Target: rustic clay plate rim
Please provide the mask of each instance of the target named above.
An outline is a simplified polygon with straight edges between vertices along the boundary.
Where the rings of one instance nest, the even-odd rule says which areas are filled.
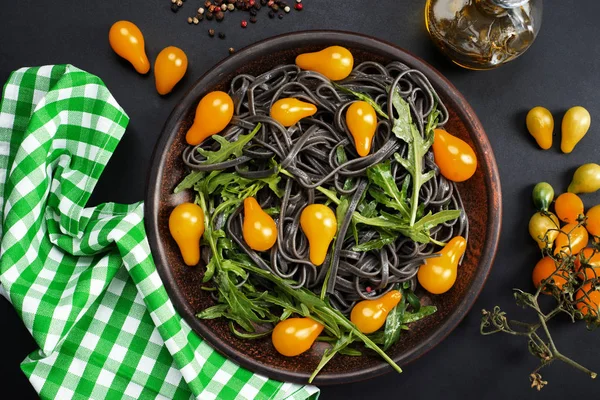
[[[217,83],[233,69],[223,67],[229,65],[238,65],[245,59],[247,63],[255,59],[256,54],[270,48],[278,50],[289,46],[290,41],[301,46],[303,41],[313,41],[316,35],[321,42],[334,44],[346,42],[367,51],[376,51],[394,54],[401,61],[408,61],[415,68],[423,72],[434,85],[443,87],[450,98],[446,100],[452,102],[468,130],[478,153],[483,155],[485,161],[479,163],[483,171],[485,183],[489,189],[487,194],[488,210],[487,240],[481,252],[476,273],[469,291],[454,311],[433,333],[428,340],[394,357],[395,361],[404,365],[418,358],[443,341],[468,313],[483,288],[491,270],[497,249],[501,228],[502,214],[501,191],[499,173],[490,143],[479,120],[470,106],[453,84],[426,62],[409,52],[383,40],[357,33],[332,30],[310,30],[279,35],[260,41],[241,50],[221,61],[199,78],[192,88],[184,95],[167,119],[154,150],[147,182],[145,216],[146,231],[159,275],[174,306],[194,331],[207,340],[220,352],[241,366],[275,379],[306,383],[308,378],[307,374],[275,368],[248,357],[214,335],[211,329],[202,324],[195,316],[195,312],[180,291],[165,256],[159,233],[158,211],[161,199],[161,181],[169,150],[176,137],[177,125],[191,105],[197,102],[200,93],[205,89],[202,84],[208,78]],[[393,370],[389,365],[383,363],[358,371],[337,373],[315,379],[314,384],[339,384],[364,380]]]

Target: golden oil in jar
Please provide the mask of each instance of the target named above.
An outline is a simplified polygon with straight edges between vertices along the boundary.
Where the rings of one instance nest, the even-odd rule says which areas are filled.
[[[425,11],[425,20],[427,29],[435,45],[456,64],[469,69],[480,70],[491,69],[513,60],[526,51],[532,44],[540,28],[542,18],[542,0],[427,0]]]

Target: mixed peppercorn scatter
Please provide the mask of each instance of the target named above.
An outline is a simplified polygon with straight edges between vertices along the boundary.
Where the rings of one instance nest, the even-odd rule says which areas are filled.
[[[247,28],[248,22],[253,23],[258,23],[258,12],[264,7],[269,9],[268,16],[271,20],[277,15],[279,19],[283,19],[285,13],[290,13],[292,8],[298,11],[304,10],[302,0],[287,0],[294,5],[293,7],[282,0],[205,0],[197,10],[195,15],[189,16],[187,19],[188,24],[192,24],[196,25],[205,19],[210,21],[215,20],[220,22],[224,19],[227,12],[241,11],[249,13],[249,18],[241,21],[241,28]],[[171,0],[171,11],[178,12],[186,0]]]

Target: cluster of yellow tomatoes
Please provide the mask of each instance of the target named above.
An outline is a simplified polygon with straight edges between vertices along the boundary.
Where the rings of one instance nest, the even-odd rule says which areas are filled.
[[[542,258],[533,269],[532,280],[537,289],[552,276],[552,280],[557,288],[561,289],[568,279],[568,271],[560,266],[571,257],[575,257],[573,263],[574,271],[584,284],[575,292],[576,306],[584,315],[592,314],[597,317],[600,304],[600,293],[593,284],[596,278],[600,278],[600,253],[596,250],[600,237],[600,205],[593,206],[585,214],[584,205],[580,197],[571,191],[558,196],[554,202],[554,214],[549,209],[554,197],[554,190],[549,184],[542,182],[535,186],[533,192],[534,205],[540,210],[532,216],[529,223],[529,232],[540,248],[552,253],[553,257],[549,255]],[[591,238],[595,246],[588,247]],[[586,266],[582,272],[582,263]],[[546,289],[543,293],[550,294]]]
[[[149,72],[150,68],[150,63],[146,54],[145,47],[145,41],[141,31],[134,23],[127,21],[118,21],[110,27],[109,36],[109,42],[112,48],[117,54],[131,63],[138,73],[145,74]],[[187,71],[188,61],[186,54],[180,49],[173,46],[169,46],[162,50],[157,56],[154,67],[155,80],[156,88],[159,94],[164,95],[170,93],[174,87],[183,77]]]

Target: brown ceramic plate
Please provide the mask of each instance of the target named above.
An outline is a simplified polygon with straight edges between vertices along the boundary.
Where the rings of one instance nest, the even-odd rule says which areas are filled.
[[[430,80],[449,110],[450,118],[446,126],[447,130],[467,141],[476,151],[479,163],[476,174],[468,181],[458,185],[470,222],[470,238],[465,258],[458,272],[457,284],[445,295],[433,296],[421,293],[423,303],[437,305],[438,313],[412,324],[411,329],[388,352],[399,365],[403,366],[420,356],[443,340],[466,315],[483,287],[492,265],[498,242],[501,220],[501,199],[499,175],[493,153],[485,133],[473,110],[454,86],[428,64],[399,48],[376,39],[356,34],[334,31],[311,31],[288,34],[265,40],[242,50],[222,61],[200,79],[178,104],[167,121],[155,149],[149,178],[146,205],[146,226],[154,259],[159,273],[176,308],[193,330],[210,343],[215,349],[244,367],[272,378],[305,384],[327,345],[318,343],[309,351],[297,357],[287,358],[278,354],[273,347],[269,338],[253,341],[241,340],[232,335],[223,320],[198,320],[194,314],[214,304],[207,292],[200,290],[203,268],[190,268],[183,264],[176,245],[168,230],[168,217],[173,208],[179,203],[192,200],[191,192],[174,195],[172,191],[187,173],[181,157],[185,144],[185,133],[192,124],[197,104],[206,93],[215,90],[226,90],[232,77],[240,73],[259,74],[283,63],[293,63],[297,54],[322,48],[331,45],[341,45],[351,49],[356,63],[367,60],[382,62],[398,60],[423,72]],[[360,357],[336,356],[315,379],[314,384],[337,384],[365,379],[393,370],[376,355],[367,353]]]

